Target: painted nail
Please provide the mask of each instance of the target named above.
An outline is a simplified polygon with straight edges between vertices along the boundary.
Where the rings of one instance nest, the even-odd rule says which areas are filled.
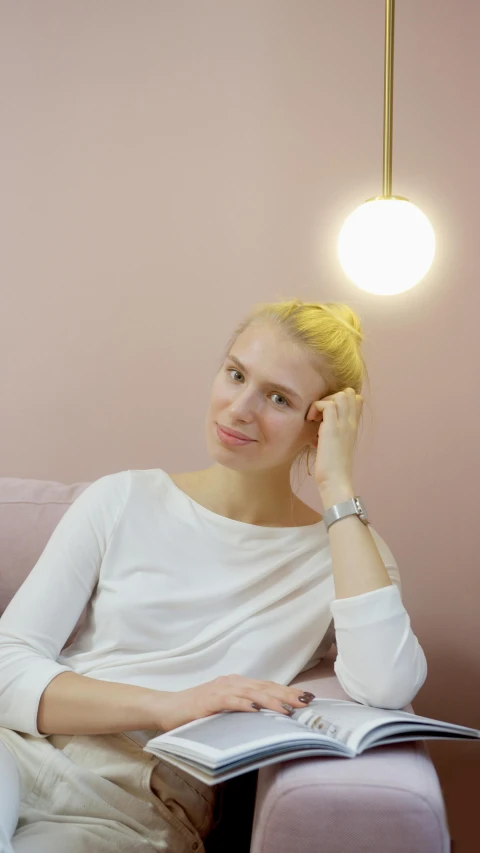
[[[299,696],[299,701],[305,704],[309,704],[312,701],[309,696],[301,695],[303,696]]]
[[[254,709],[257,710],[261,710],[261,706],[258,704],[254,702],[251,703],[251,704]]]
[[[315,695],[309,692],[306,691],[302,694],[306,697],[309,697],[311,701],[312,700],[315,698]]]
[[[282,707],[291,715],[293,714],[294,710],[294,709],[291,705],[283,703],[282,702]]]

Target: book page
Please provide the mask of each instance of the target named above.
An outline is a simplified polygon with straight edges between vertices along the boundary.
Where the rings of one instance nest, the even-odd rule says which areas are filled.
[[[346,755],[334,751],[326,747],[322,748],[317,747],[313,749],[292,750],[285,754],[264,756],[259,759],[253,758],[242,765],[237,764],[229,765],[220,770],[208,768],[204,765],[193,764],[173,754],[162,754],[162,760],[184,771],[208,785],[213,786],[248,772],[288,760],[323,756],[328,757],[354,757],[354,754]]]
[[[313,699],[306,709],[296,709],[291,719],[295,720],[308,728],[339,739],[346,744],[354,731],[373,729],[385,722],[407,718],[410,720],[416,716],[406,712],[381,709],[376,707],[366,706],[346,700],[324,699]]]
[[[296,709],[291,717],[264,708],[256,714],[237,712],[223,712],[191,722],[153,739],[147,745],[186,757],[202,756],[202,761],[215,763],[240,754],[253,754],[266,748],[287,743],[312,742],[312,736],[319,736],[331,745],[349,744],[354,730],[368,730],[395,713],[357,704],[347,700],[315,699],[306,708]]]
[[[378,741],[400,742],[402,740],[444,736],[453,737],[480,737],[480,732],[474,729],[419,715],[407,711],[366,706],[349,701],[324,699],[313,699],[306,710],[298,709],[292,717],[305,726],[312,729],[340,739],[356,752],[361,748],[373,745]],[[398,739],[399,734],[404,736]]]
[[[342,720],[329,720],[319,717],[317,712],[299,708],[291,717],[269,710],[263,709],[257,713],[224,712],[194,721],[153,739],[147,745],[147,750],[153,748],[181,756],[200,759],[207,764],[215,765],[239,755],[249,755],[258,754],[276,748],[280,750],[291,745],[314,744],[317,738],[332,746],[335,752],[342,751],[340,744],[346,743],[351,733],[350,728],[342,724]],[[304,717],[309,724],[303,724]]]
[[[414,714],[400,710],[382,709],[377,707],[367,706],[352,701],[317,698],[313,700],[305,710],[299,709],[294,712],[293,718],[306,727],[340,740],[356,752],[364,737],[370,733],[388,724],[395,724],[401,731],[407,731],[419,718]]]
[[[156,754],[160,752],[174,754],[187,760],[199,761],[206,767],[220,767],[239,757],[260,757],[293,749],[304,749],[325,744],[334,754],[356,752],[365,744],[375,744],[375,737],[369,734],[378,730],[378,739],[411,731],[414,739],[420,739],[422,724],[425,734],[458,731],[462,728],[400,710],[383,709],[345,700],[317,698],[305,708],[296,709],[291,717],[264,709],[256,713],[224,712],[188,723],[149,741],[145,749]],[[463,729],[463,734],[471,733],[478,738],[476,730]]]
[[[271,741],[278,741],[301,738],[309,735],[307,730],[289,717],[273,711],[262,710],[256,713],[224,712],[201,719],[181,727],[165,735],[161,735],[150,742],[162,747],[164,743],[176,743],[180,748],[183,741],[188,748],[194,745],[199,754],[235,753],[242,752]]]

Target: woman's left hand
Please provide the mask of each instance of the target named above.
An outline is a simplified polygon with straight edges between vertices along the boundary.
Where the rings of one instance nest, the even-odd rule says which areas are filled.
[[[340,483],[351,483],[353,479],[354,454],[360,416],[362,411],[363,403],[363,397],[359,395],[351,387],[344,390],[325,397],[318,401],[313,402],[307,415],[308,420],[321,421],[317,439],[317,451],[314,476],[319,487]]]

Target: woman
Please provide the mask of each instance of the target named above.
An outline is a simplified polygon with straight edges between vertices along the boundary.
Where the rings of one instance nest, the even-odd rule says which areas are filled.
[[[361,353],[362,327],[353,312],[344,304],[307,304],[296,299],[256,306],[234,333],[213,384],[206,421],[206,441],[213,464],[205,470],[171,475],[160,469],[121,472],[98,479],[69,507],[33,570],[0,620],[0,846],[1,853],[88,853],[200,850],[213,822],[215,788],[209,788],[141,750],[154,733],[224,710],[256,713],[263,707],[286,715],[314,698],[288,686],[296,675],[314,665],[335,639],[339,650],[334,669],[343,687],[356,702],[400,709],[413,699],[426,678],[426,661],[403,604],[398,569],[388,546],[354,507],[353,460],[363,401],[360,393],[365,369]],[[324,507],[325,519],[293,494],[290,482],[292,464],[312,448],[317,451],[313,472]],[[86,605],[86,619],[72,644],[63,648]]]

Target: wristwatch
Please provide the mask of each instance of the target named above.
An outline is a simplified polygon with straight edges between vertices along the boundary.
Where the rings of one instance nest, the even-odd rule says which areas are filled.
[[[370,524],[365,505],[359,495],[342,502],[334,505],[326,510],[323,517],[327,530],[337,521],[345,517],[356,514],[365,525]]]

